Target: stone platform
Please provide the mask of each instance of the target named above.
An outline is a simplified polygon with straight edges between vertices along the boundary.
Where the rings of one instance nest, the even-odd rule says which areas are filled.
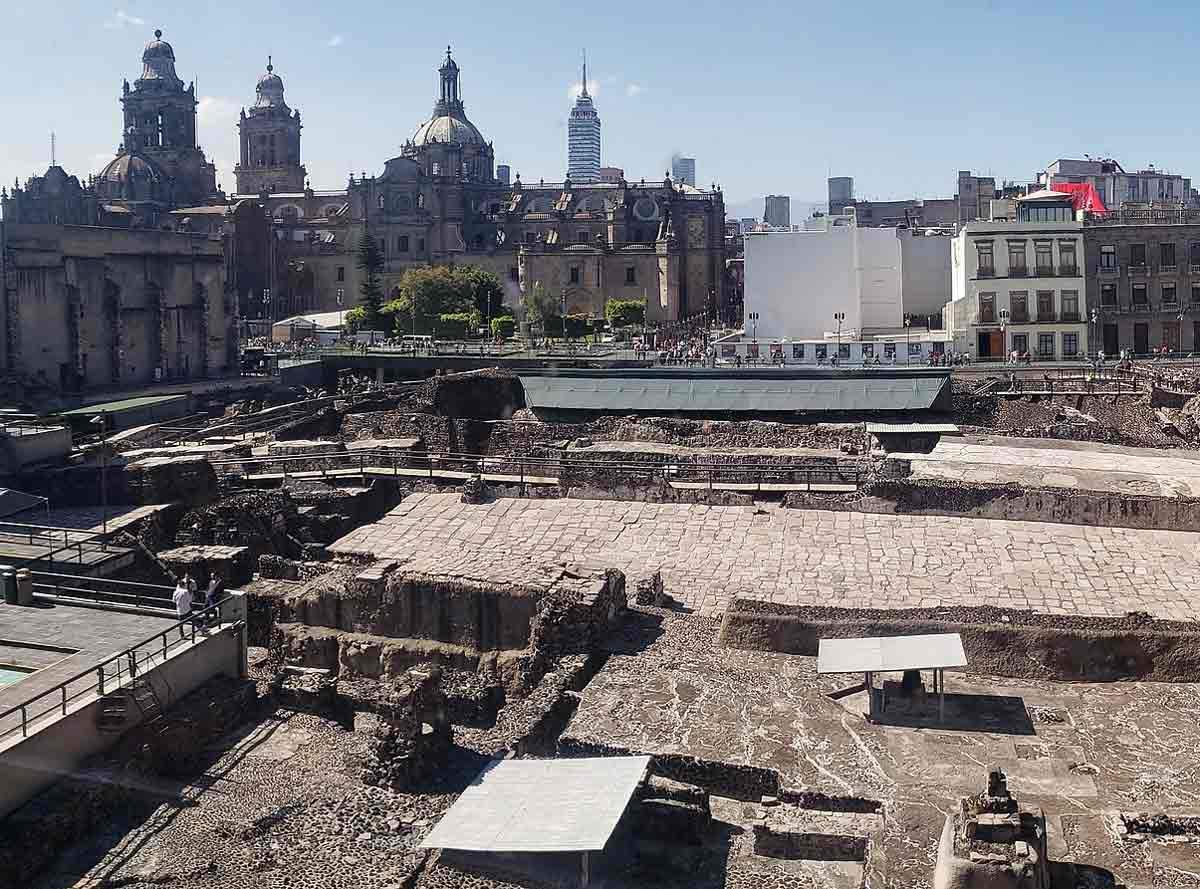
[[[959,438],[942,437],[931,453],[891,453],[890,458],[911,461],[913,480],[929,479],[996,484],[1016,484],[1033,487],[1049,487],[1166,497],[1200,497],[1200,453],[1195,451],[1135,448],[1098,443],[992,436],[968,436]]]
[[[708,613],[721,613],[734,596],[788,604],[884,609],[988,604],[1062,615],[1119,616],[1136,609],[1166,619],[1189,620],[1200,571],[1195,559],[1200,535],[1195,533],[934,516],[906,516],[773,508],[562,499],[534,500],[502,499],[479,505],[463,504],[459,494],[412,494],[379,522],[355,530],[328,548],[338,554],[370,554],[381,559],[410,560],[419,554],[440,553],[503,565],[589,562],[624,570],[629,586],[661,569],[667,593],[687,608]]]

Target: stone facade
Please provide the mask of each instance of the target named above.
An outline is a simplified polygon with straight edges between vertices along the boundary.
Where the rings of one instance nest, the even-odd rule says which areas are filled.
[[[1086,295],[1089,318],[1094,309],[1098,317],[1093,323],[1098,346],[1111,356],[1126,348],[1142,355],[1165,345],[1172,351],[1192,352],[1200,349],[1200,211],[1124,211],[1089,219],[1084,228]]]
[[[365,235],[378,240],[386,262],[381,282],[390,299],[407,269],[432,264],[478,265],[496,273],[506,285],[505,303],[517,309],[522,294],[537,284],[567,303],[568,312],[602,317],[608,299],[646,298],[648,321],[666,320],[702,313],[706,307],[726,304],[724,205],[721,191],[706,192],[664,180],[591,183],[522,182],[519,174],[511,185],[495,177],[495,150],[466,116],[459,84],[460,68],[449,55],[439,71],[442,88],[431,118],[420,125],[397,157],[386,160],[382,174],[351,176],[345,191],[278,191],[237,196],[261,202],[275,226],[275,250],[305,277],[296,286],[277,276],[272,289],[280,304],[272,314],[282,318],[287,311],[335,311],[339,289],[346,308],[357,304],[360,279],[353,252]],[[258,316],[250,302],[243,307],[248,315]]]
[[[279,191],[300,193],[306,186],[306,172],[300,161],[300,112],[289,108],[285,102],[283,81],[274,69],[269,57],[266,72],[256,84],[256,101],[249,111],[242,110],[239,122],[240,161],[234,170],[239,194]]]
[[[137,386],[161,380],[201,379],[231,373],[237,366],[236,308],[226,296],[227,271],[222,241],[197,235],[78,226],[4,224],[5,270],[0,319],[4,329],[3,374],[49,390],[72,392],[100,387]]]

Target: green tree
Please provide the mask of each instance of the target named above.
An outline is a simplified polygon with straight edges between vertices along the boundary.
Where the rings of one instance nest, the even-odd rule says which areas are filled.
[[[474,304],[469,291],[454,269],[444,266],[414,267],[406,271],[399,284],[399,297],[388,304],[388,310],[395,313],[430,317],[472,311]]]
[[[635,299],[614,299],[607,302],[605,310],[606,319],[613,328],[636,326],[642,325],[645,320],[645,301]]]
[[[359,286],[360,294],[360,305],[363,310],[362,330],[383,330],[385,323],[379,314],[383,301],[383,293],[380,276],[384,266],[384,257],[377,241],[366,232],[361,239],[356,252],[356,266],[362,273],[362,279]]]
[[[366,309],[362,306],[356,306],[345,313],[344,320],[347,333],[355,333],[362,329],[366,314]]]
[[[504,287],[499,277],[494,273],[477,266],[460,266],[455,268],[455,277],[469,294],[476,309],[482,318],[497,317],[503,310]]]
[[[504,339],[509,339],[513,336],[515,328],[515,323],[514,318],[510,315],[506,314],[491,319],[491,332],[494,337],[498,336]]]
[[[537,322],[545,325],[547,320],[556,317],[559,311],[559,300],[547,292],[541,282],[535,282],[532,288],[522,296],[521,302],[526,322]]]

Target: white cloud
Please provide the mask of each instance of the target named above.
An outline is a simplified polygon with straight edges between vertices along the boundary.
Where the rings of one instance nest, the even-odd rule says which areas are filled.
[[[630,97],[635,97],[642,93],[645,88],[641,85],[637,83],[631,83],[626,86],[626,95]]]
[[[341,46],[344,42],[344,36],[340,34],[334,34],[327,42],[327,46],[334,48]]]
[[[230,123],[236,120],[241,107],[237,101],[220,97],[204,96],[199,99],[197,111],[199,124],[203,126],[210,126]]]
[[[143,26],[146,24],[145,20],[137,16],[132,15],[121,9],[117,9],[112,18],[106,21],[103,27],[107,29],[119,29],[128,26]]]
[[[600,85],[599,81],[589,79],[587,83],[588,94],[594,97],[597,96],[600,90]],[[578,97],[581,93],[581,84],[577,81],[570,85],[567,91],[568,97],[573,99]]]

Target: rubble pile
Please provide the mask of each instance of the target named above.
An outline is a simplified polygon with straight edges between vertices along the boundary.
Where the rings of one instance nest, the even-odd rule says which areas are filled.
[[[247,490],[225,496],[215,502],[192,509],[181,518],[176,535],[176,545],[220,545],[248,547],[255,557],[267,553],[295,558],[300,556],[301,542],[290,535],[290,529],[295,527],[299,516],[296,504],[286,492],[261,490]]]
[[[977,395],[971,394],[977,383],[954,383],[953,418],[965,434],[997,433],[1022,437],[1090,441],[1138,447],[1200,449],[1200,397],[1191,398],[1182,409],[1154,407],[1149,395],[1103,395],[1063,394],[1052,396],[1009,396],[992,393]]]

